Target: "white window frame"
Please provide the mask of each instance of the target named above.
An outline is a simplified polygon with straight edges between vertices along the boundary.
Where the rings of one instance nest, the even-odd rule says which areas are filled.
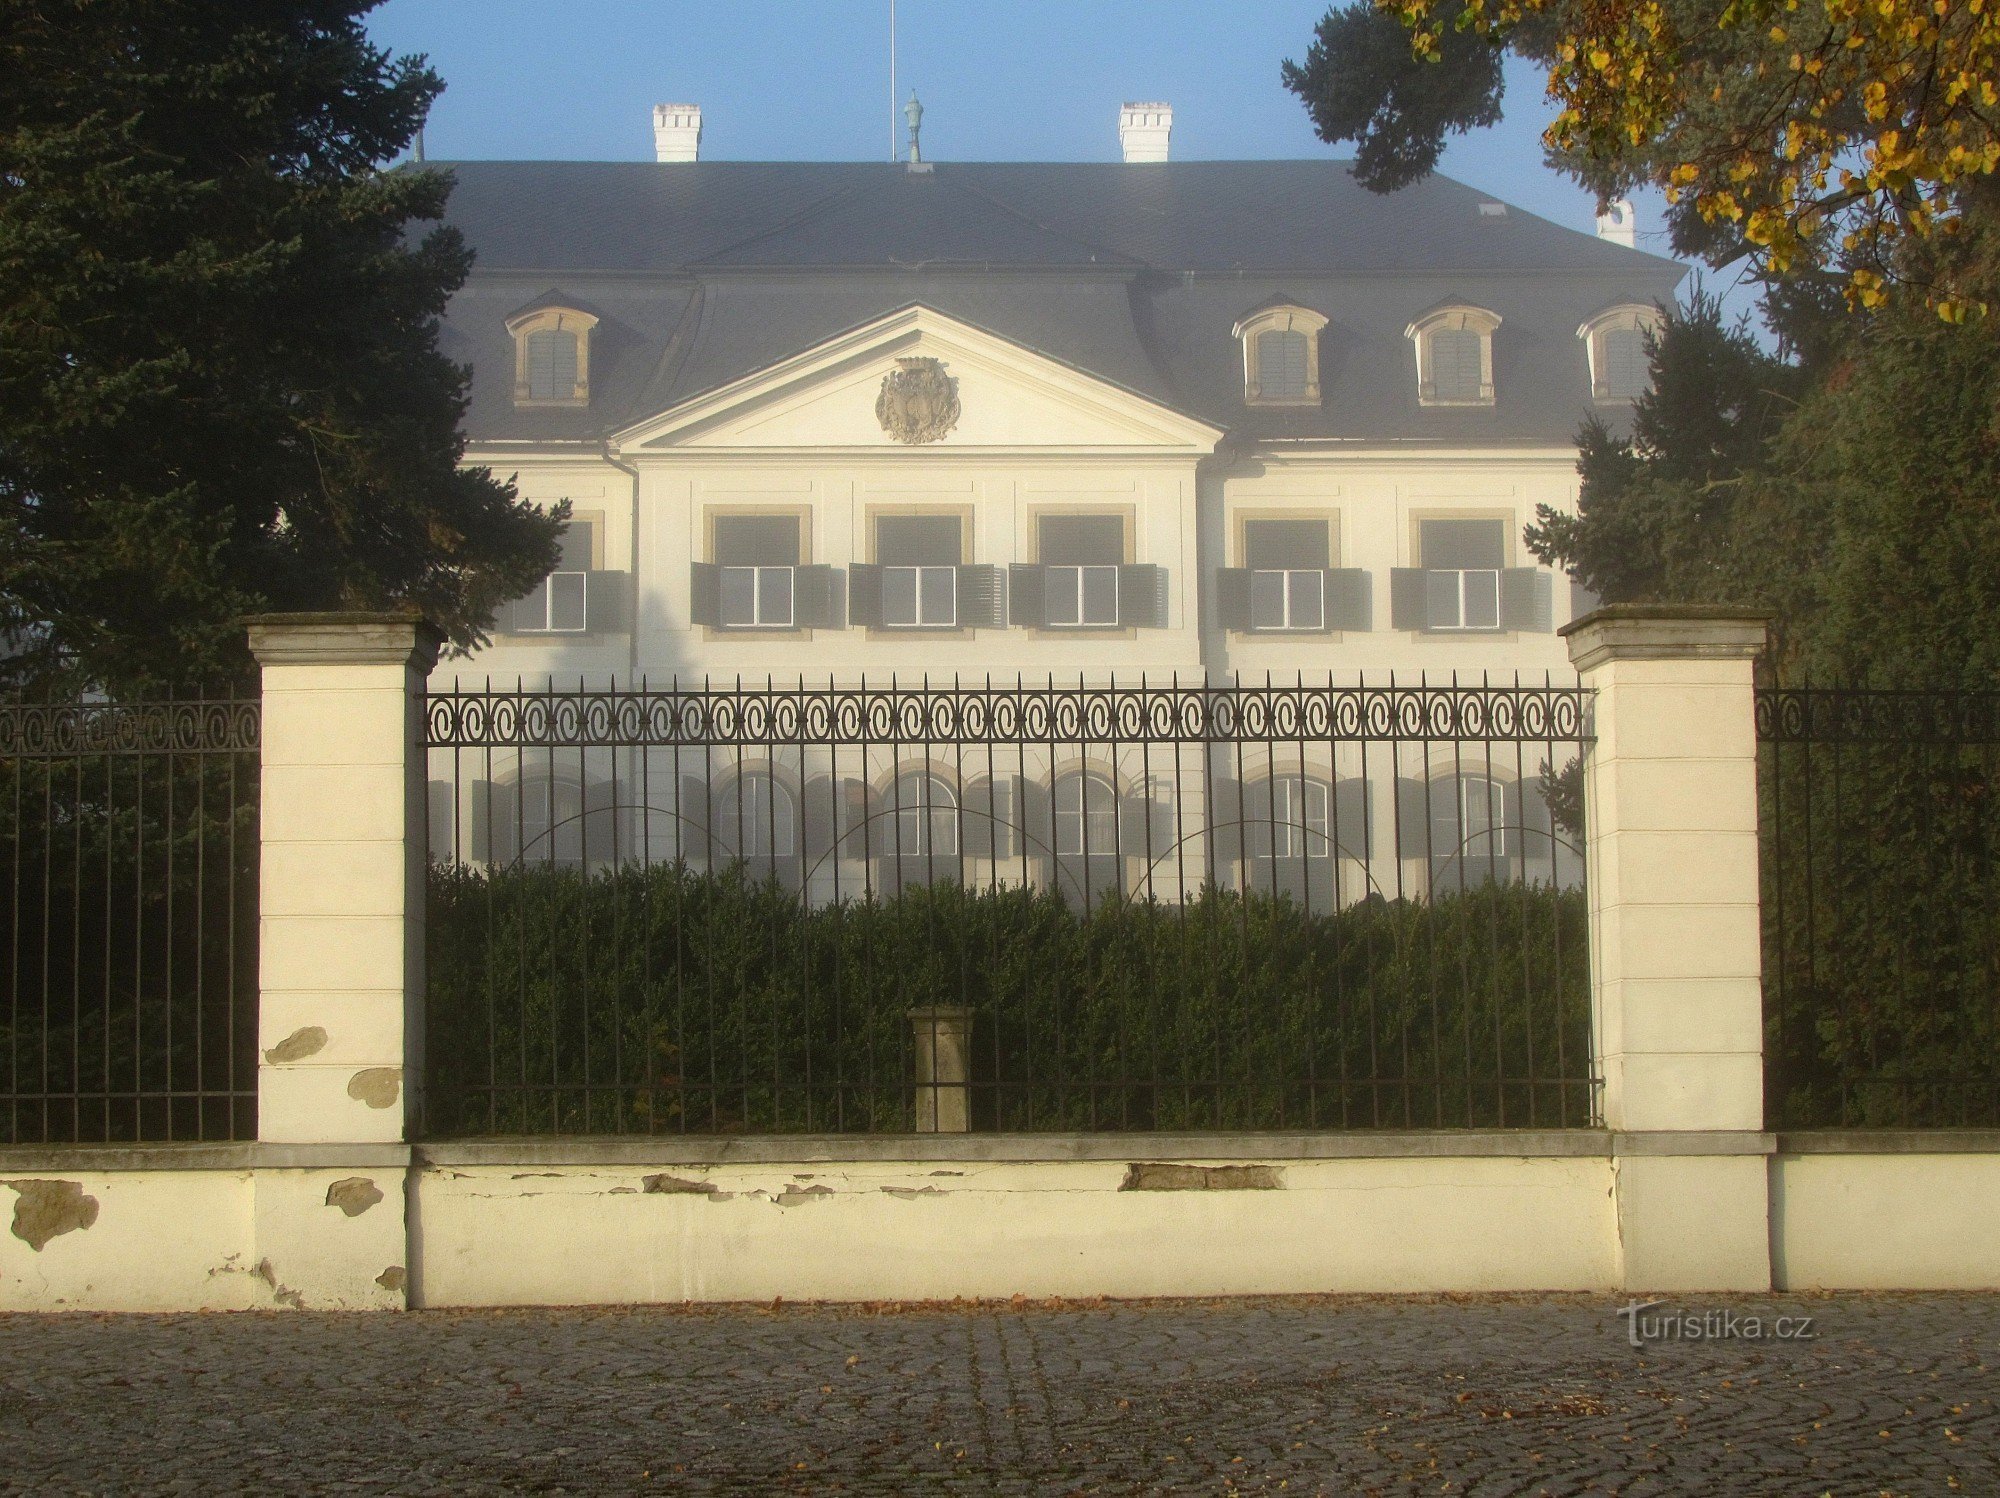
[[[1304,855],[1317,858],[1328,857],[1332,850],[1330,818],[1331,795],[1325,782],[1297,775],[1277,776],[1271,783],[1272,813],[1272,854],[1276,859],[1293,859]]]
[[[1500,568],[1426,568],[1425,617],[1427,629],[1440,632],[1490,633],[1501,630]],[[1433,576],[1452,576],[1456,578],[1455,597],[1457,605],[1457,623],[1441,623],[1431,616],[1429,579]],[[1466,623],[1468,615],[1467,601],[1475,578],[1491,578],[1493,623],[1488,624]]]
[[[1499,316],[1485,309],[1468,305],[1453,305],[1437,309],[1412,323],[1404,331],[1414,346],[1420,405],[1427,407],[1486,407],[1495,404],[1495,388],[1493,364],[1493,336],[1503,322]],[[1432,358],[1432,335],[1440,330],[1471,331],[1480,335],[1481,383],[1477,396],[1472,398],[1441,398],[1436,394]]]
[[[940,564],[918,565],[893,564],[881,566],[882,594],[882,620],[884,627],[903,629],[949,629],[957,627],[957,566]],[[893,574],[914,574],[913,598],[916,617],[908,619],[890,618],[889,579]],[[948,617],[941,621],[924,619],[926,593],[938,587],[943,589]]]
[[[1056,853],[1057,857],[1112,856],[1118,854],[1118,798],[1115,786],[1103,774],[1087,771],[1074,771],[1059,777],[1052,789],[1052,800]],[[1102,792],[1105,799],[1102,808],[1093,806],[1086,783]],[[1065,799],[1074,799],[1074,808],[1065,808]],[[1102,819],[1102,826],[1091,828],[1089,823]]]
[[[890,844],[883,853],[903,860],[958,857],[960,852],[958,800],[948,783],[936,773],[909,771],[898,777],[891,787],[893,819]]]
[[[577,635],[590,633],[589,569],[557,567],[513,606],[514,616],[507,633],[537,635]],[[576,595],[580,622],[573,626],[557,624],[557,594],[572,587]],[[594,566],[601,535],[599,519],[572,516],[566,530],[586,529],[589,534],[588,552]],[[537,605],[539,599],[541,623],[521,622]]]
[[[565,776],[534,773],[515,783],[519,809],[517,862],[523,866],[581,867],[585,862],[588,798],[585,786]]]
[[[734,849],[734,856],[745,859],[798,856],[799,847],[797,807],[792,792],[767,770],[753,767],[732,781],[714,809],[717,842],[729,849],[740,834],[744,846]]]
[[[1118,567],[1110,564],[1055,564],[1044,567],[1044,612],[1047,627],[1062,629],[1116,628],[1119,621],[1118,584]],[[1109,618],[1092,619],[1083,617],[1086,592],[1084,574],[1093,572],[1111,574],[1111,613]],[[1056,620],[1053,604],[1059,575],[1068,582],[1070,590],[1068,594],[1076,618],[1069,620]]]
[[[786,565],[744,565],[722,564],[718,573],[718,613],[723,629],[791,629],[796,627],[797,607],[797,567]],[[731,620],[726,615],[728,583],[731,574],[751,574],[751,620]],[[765,595],[772,574],[784,573],[788,579],[787,606],[783,619],[775,617],[773,609],[767,609]]]
[[[1485,773],[1473,771],[1459,773],[1451,777],[1452,814],[1456,817],[1457,846],[1449,849],[1433,847],[1430,854],[1435,858],[1506,860],[1512,856],[1509,829],[1505,820],[1507,783]],[[1473,813],[1482,794],[1485,801],[1485,808],[1475,820]],[[1434,803],[1432,836],[1435,843],[1436,824]]]
[[[1611,332],[1630,331],[1657,336],[1663,324],[1663,315],[1658,307],[1639,304],[1624,304],[1607,309],[1578,326],[1577,336],[1584,342],[1593,401],[1609,405],[1628,405],[1646,391],[1647,385],[1630,394],[1613,392],[1607,388],[1608,361],[1603,344],[1604,337]]]
[[[1319,377],[1318,335],[1329,324],[1326,316],[1308,308],[1287,304],[1263,308],[1235,323],[1231,333],[1241,342],[1244,371],[1244,399],[1248,406],[1318,406],[1322,398]],[[1292,395],[1270,395],[1263,392],[1259,368],[1258,335],[1271,331],[1303,333],[1307,339],[1305,391]]]
[[[514,399],[516,406],[539,407],[582,407],[590,404],[590,355],[593,332],[599,321],[594,315],[572,308],[551,306],[510,317],[505,325],[515,344],[516,358]],[[577,370],[574,388],[563,394],[537,396],[530,390],[528,340],[531,334],[547,331],[574,334],[577,339]]]
[[[1251,569],[1251,629],[1256,632],[1322,631],[1325,625],[1327,604],[1325,572],[1320,569]],[[1260,576],[1282,578],[1282,622],[1274,624],[1257,622],[1257,580]],[[1308,622],[1299,620],[1298,591],[1304,587],[1317,602],[1317,615]]]

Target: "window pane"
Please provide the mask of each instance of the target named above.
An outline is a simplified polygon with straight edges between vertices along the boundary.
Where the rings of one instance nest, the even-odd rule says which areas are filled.
[[[883,565],[957,565],[960,561],[960,518],[956,516],[879,516],[876,521],[876,561]]]
[[[1254,569],[1324,568],[1330,566],[1330,529],[1326,520],[1247,520],[1244,526],[1244,566]]]
[[[1455,571],[1433,571],[1426,572],[1426,621],[1432,628],[1451,628],[1460,626],[1460,574]]]
[[[559,539],[560,557],[556,570],[578,572],[591,570],[593,563],[593,523],[588,521],[572,520],[565,528]]]
[[[579,572],[557,572],[546,583],[549,590],[549,629],[557,631],[581,632],[587,625],[586,574]]]
[[[1299,399],[1307,395],[1309,342],[1306,333],[1273,330],[1258,334],[1257,350],[1258,384],[1260,396],[1270,399]]]
[[[1081,570],[1073,567],[1052,567],[1045,571],[1045,604],[1047,622],[1052,625],[1072,625],[1080,622],[1079,607],[1081,588]]]
[[[917,598],[918,573],[915,568],[901,567],[887,567],[882,574],[882,607],[884,624],[893,625],[911,625],[918,621]]]
[[[1318,571],[1295,571],[1288,574],[1290,607],[1289,612],[1290,627],[1298,629],[1317,629],[1322,626],[1324,617],[1324,574]]]
[[[519,605],[518,618],[521,622],[520,627],[529,630],[542,630],[548,628],[549,600],[549,582],[545,580],[527,595]]]
[[[793,570],[788,567],[764,567],[757,570],[759,590],[758,622],[767,625],[791,625],[793,618]]]
[[[1493,628],[1499,625],[1498,573],[1490,571],[1469,571],[1462,574],[1464,595],[1464,625],[1469,628]]]
[[[925,567],[921,572],[921,598],[920,619],[923,624],[948,627],[956,622],[956,568],[951,566]]]
[[[1257,571],[1251,575],[1251,624],[1253,629],[1279,629],[1285,626],[1285,574],[1277,571]]]
[[[754,569],[743,567],[724,567],[721,571],[720,621],[726,625],[748,625],[756,622],[755,603],[756,575]]]
[[[1482,398],[1483,375],[1482,356],[1483,335],[1476,330],[1440,328],[1430,334],[1430,360],[1434,399],[1477,401]]]
[[[1118,616],[1117,601],[1117,571],[1115,567],[1091,567],[1083,569],[1083,622],[1090,624],[1115,624]]]
[[[1118,565],[1124,561],[1124,522],[1122,517],[1114,515],[1053,516],[1045,515],[1039,521],[1040,560],[1045,564],[1070,565]]]
[[[755,566],[795,566],[800,564],[800,521],[797,515],[722,515],[713,520],[714,561],[726,565]]]

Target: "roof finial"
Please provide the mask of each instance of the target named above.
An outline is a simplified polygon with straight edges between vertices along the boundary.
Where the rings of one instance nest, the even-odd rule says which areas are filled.
[[[909,161],[914,164],[922,161],[920,146],[920,131],[922,118],[924,111],[914,91],[904,109],[904,114],[908,123],[909,135]]]

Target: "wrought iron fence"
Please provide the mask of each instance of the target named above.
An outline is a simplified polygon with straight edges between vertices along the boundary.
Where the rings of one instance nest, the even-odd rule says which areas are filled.
[[[260,704],[248,699],[196,698],[131,704],[0,704],[0,1077],[0,1142],[43,1143],[255,1138],[257,788]]]
[[[1756,709],[1760,756],[1768,1110],[1773,1127],[2000,1125],[2000,764],[2000,693],[1788,689],[1759,691]]]
[[[1594,1116],[1576,768],[1589,730],[1580,687],[1543,684],[716,686],[575,691],[483,686],[433,694],[427,711],[431,784],[427,1127],[433,1132],[898,1132],[914,1128],[1037,1129],[1304,1128],[1587,1124]]]

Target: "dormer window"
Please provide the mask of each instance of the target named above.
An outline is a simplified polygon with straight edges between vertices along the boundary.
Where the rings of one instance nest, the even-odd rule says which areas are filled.
[[[1492,350],[1493,335],[1502,321],[1497,315],[1477,307],[1454,305],[1437,309],[1412,323],[1405,331],[1415,347],[1420,403],[1426,406],[1491,406],[1495,399]]]
[[[1270,305],[1238,322],[1232,332],[1243,344],[1246,404],[1264,406],[1317,406],[1321,400],[1317,338],[1329,320],[1315,311],[1287,303]]]
[[[545,305],[509,318],[507,325],[516,345],[515,405],[582,406],[589,404],[589,359],[591,335],[599,319],[575,308]]]
[[[1578,336],[1586,345],[1593,401],[1609,403],[1633,401],[1646,392],[1651,382],[1647,338],[1657,334],[1662,315],[1656,307],[1631,304],[1613,307],[1584,322],[1578,329]]]

